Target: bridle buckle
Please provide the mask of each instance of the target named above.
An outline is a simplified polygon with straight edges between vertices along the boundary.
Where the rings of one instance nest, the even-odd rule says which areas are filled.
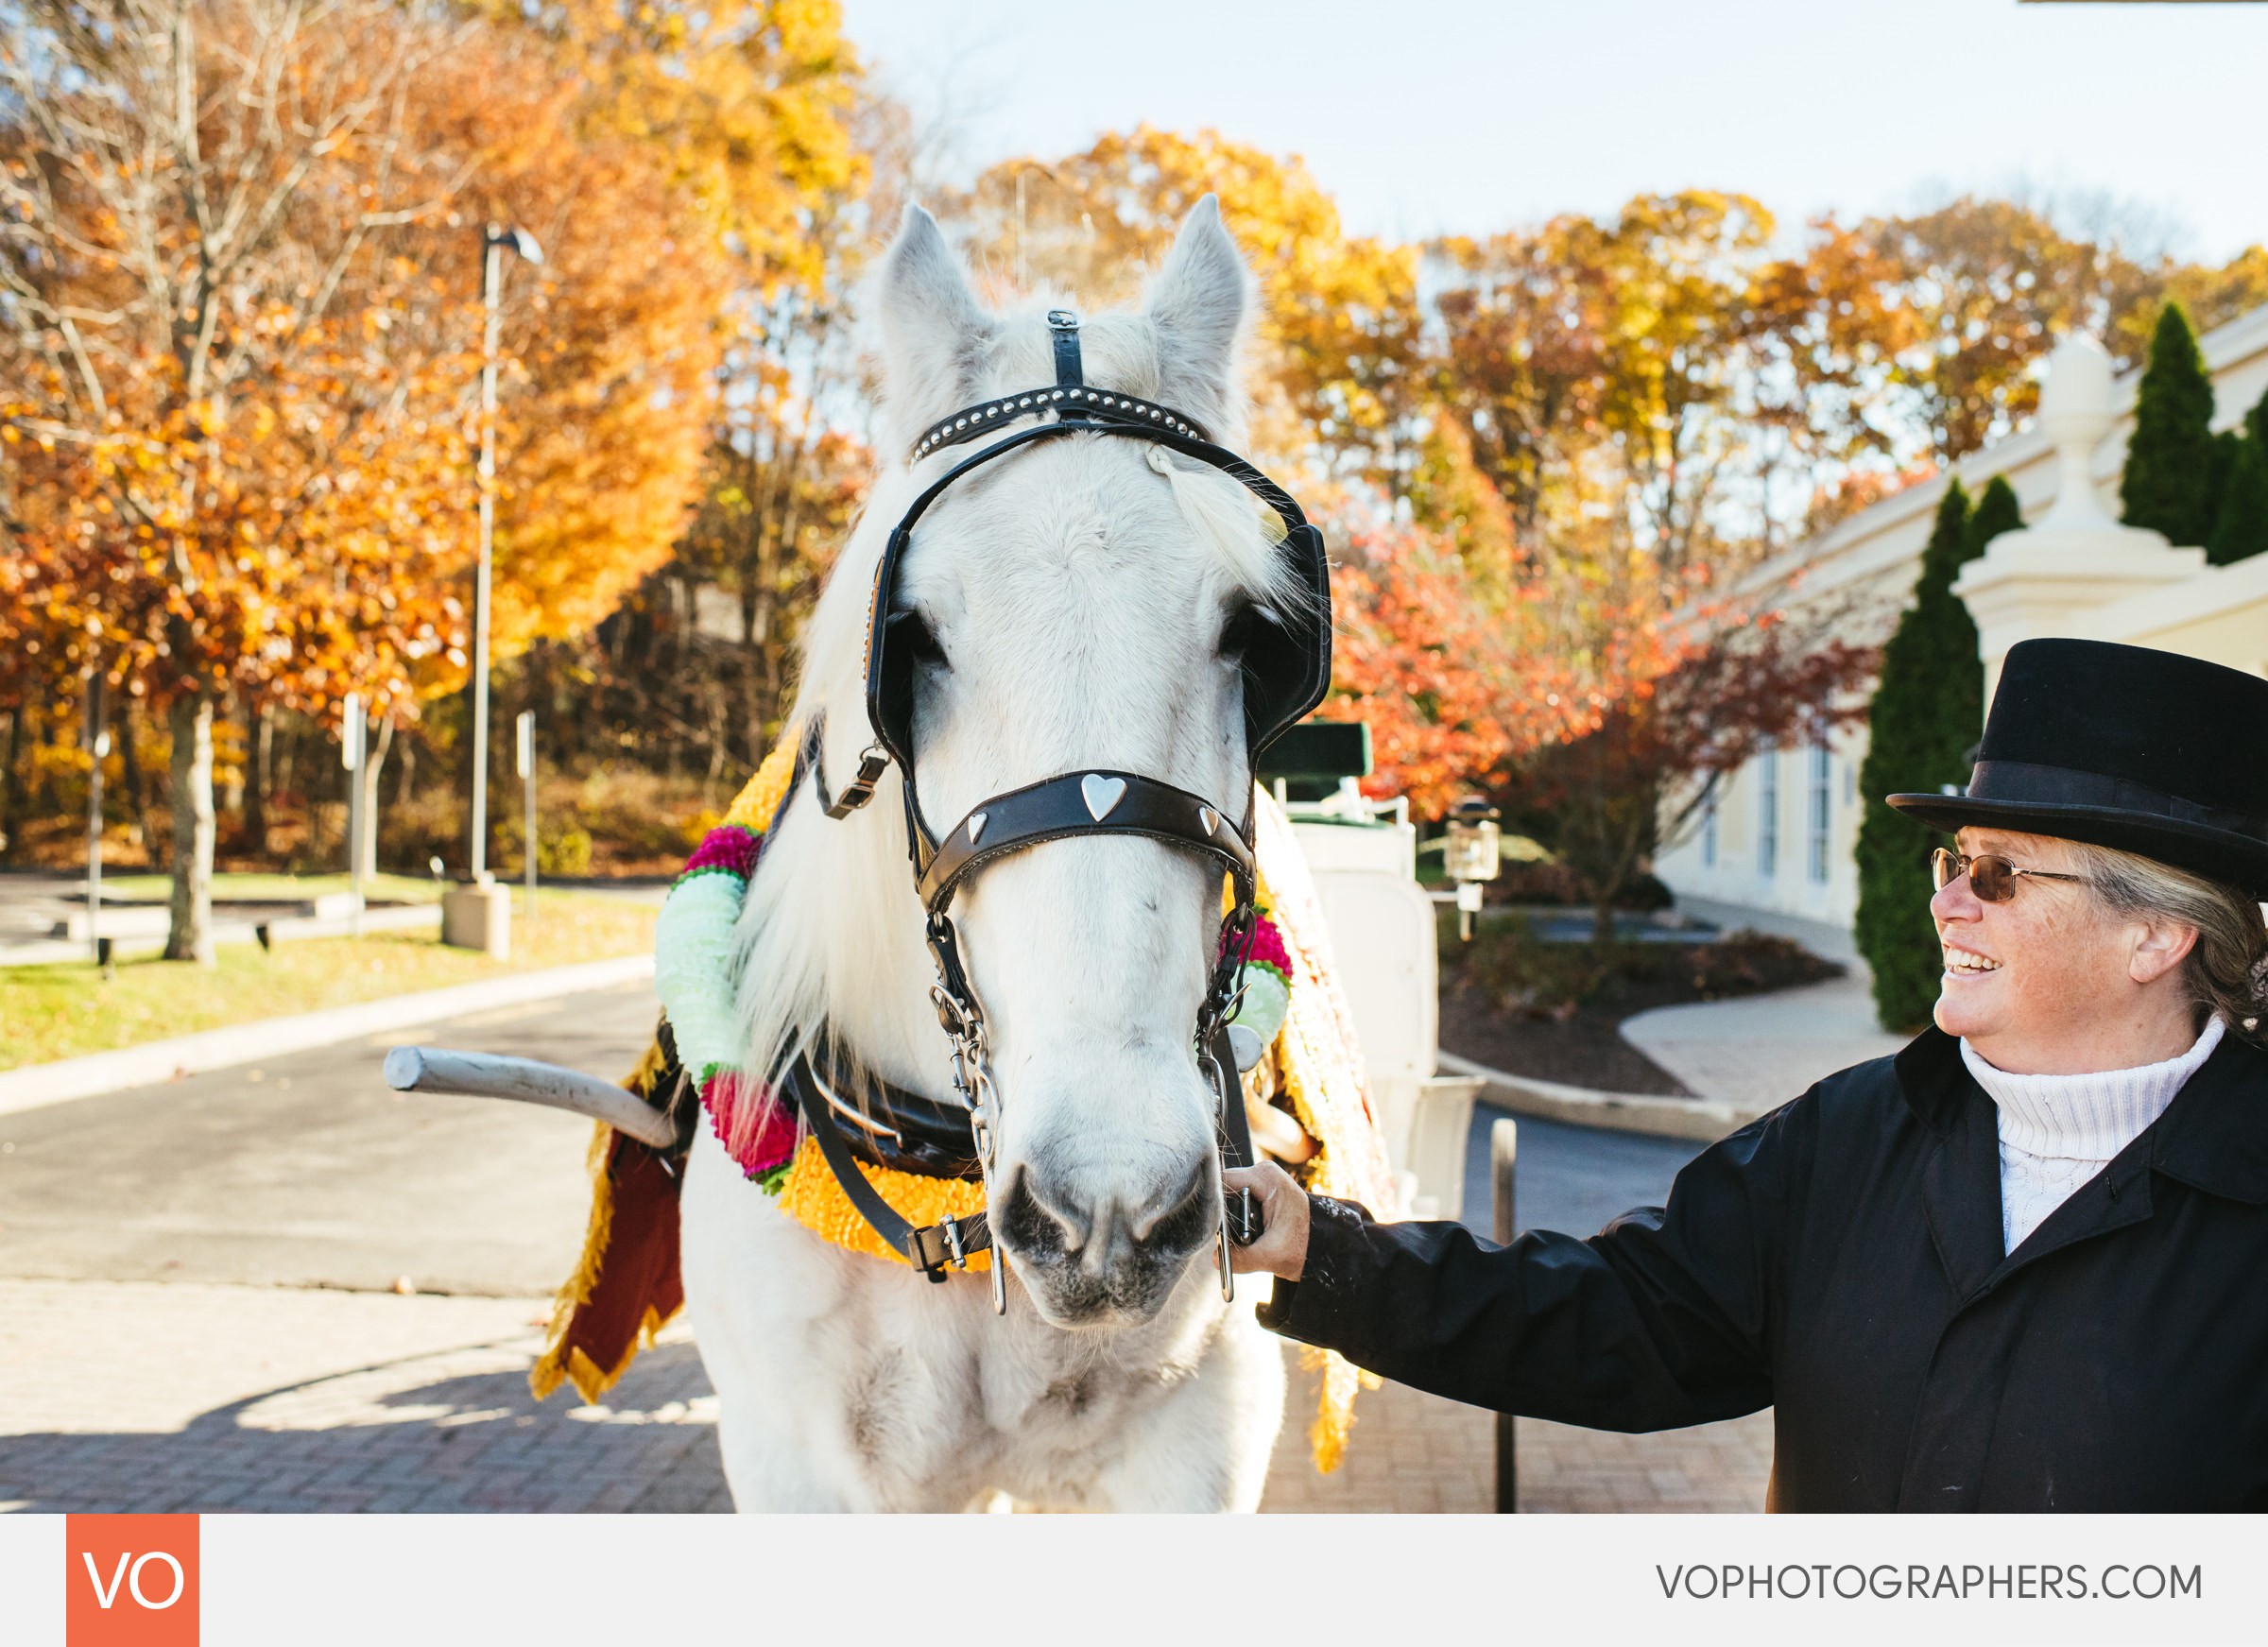
[[[867,804],[871,798],[876,785],[892,758],[879,741],[862,750],[858,770],[852,781],[824,808],[829,818],[841,819]]]

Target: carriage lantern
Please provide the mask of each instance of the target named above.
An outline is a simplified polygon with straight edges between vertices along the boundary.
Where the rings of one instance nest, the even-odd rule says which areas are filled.
[[[1461,940],[1470,939],[1474,916],[1481,908],[1483,884],[1498,877],[1501,868],[1499,811],[1476,795],[1459,801],[1448,818],[1444,853],[1445,873],[1455,883]]]

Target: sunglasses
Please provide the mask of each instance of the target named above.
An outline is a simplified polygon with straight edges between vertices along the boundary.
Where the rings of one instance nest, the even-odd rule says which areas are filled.
[[[1932,862],[1933,884],[1939,891],[1965,874],[1974,894],[1982,901],[1998,902],[2014,896],[2017,877],[2023,876],[2068,882],[2085,882],[2085,877],[2016,866],[2008,858],[1995,854],[1966,855],[1942,847],[1933,852]]]

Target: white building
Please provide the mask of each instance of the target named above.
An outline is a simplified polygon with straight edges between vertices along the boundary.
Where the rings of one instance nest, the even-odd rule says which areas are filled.
[[[2225,568],[2206,565],[2203,551],[2117,525],[2118,494],[2139,371],[2113,381],[2104,353],[2088,339],[2069,339],[2055,352],[2034,426],[1960,461],[1953,472],[1973,497],[1997,473],[2017,490],[2027,529],[2000,536],[1956,583],[1980,629],[1988,699],[2006,651],[2019,640],[2059,634],[2167,649],[2268,675],[2268,553]],[[1676,893],[1851,927],[1858,896],[1853,852],[1861,812],[1856,780],[1867,740],[1863,727],[1835,738],[1830,747],[1782,749],[1753,761],[1721,787],[1713,809],[1655,857],[1655,872]],[[1879,503],[1760,571],[1759,581],[1799,577],[1799,599],[1849,606],[1849,638],[1872,643],[1886,639],[1910,595],[1946,481],[1939,477]],[[2268,388],[2268,309],[2259,309],[2199,339],[2216,392],[2215,429],[2234,427]]]

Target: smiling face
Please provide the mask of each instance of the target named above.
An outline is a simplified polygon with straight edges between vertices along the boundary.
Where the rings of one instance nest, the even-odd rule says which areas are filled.
[[[1946,962],[1934,1021],[1945,1033],[1965,1038],[1990,1064],[2015,1073],[2071,1073],[2128,1068],[2179,1055],[2196,1038],[2178,969],[2195,936],[2192,928],[2109,916],[2080,883],[2019,875],[2010,898],[1990,903],[1977,898],[1965,875],[1936,892],[1930,904]],[[2056,838],[1967,827],[1956,837],[1961,853],[2003,855],[2018,867],[2069,875],[2082,872],[2069,843]]]

